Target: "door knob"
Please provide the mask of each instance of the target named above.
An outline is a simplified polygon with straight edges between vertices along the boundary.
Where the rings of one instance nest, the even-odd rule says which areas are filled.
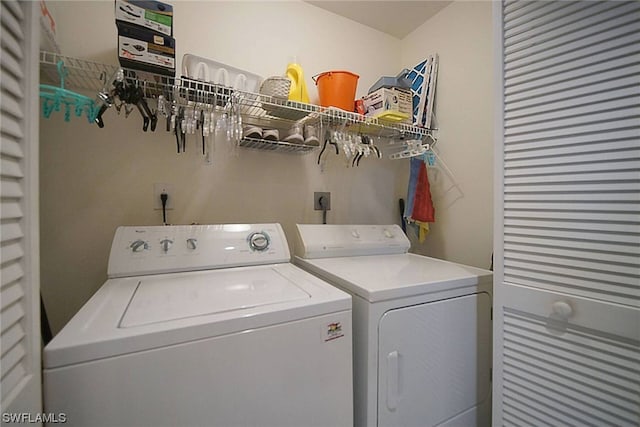
[[[557,301],[552,304],[552,309],[554,314],[564,319],[567,319],[572,316],[573,312],[572,308],[567,302],[563,301]]]

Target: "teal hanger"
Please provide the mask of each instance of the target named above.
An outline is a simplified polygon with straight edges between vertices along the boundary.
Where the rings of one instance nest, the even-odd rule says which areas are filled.
[[[72,109],[77,117],[81,117],[83,113],[87,115],[89,123],[93,123],[100,108],[95,105],[94,100],[88,97],[69,90],[65,89],[65,79],[68,73],[63,61],[61,59],[57,64],[57,68],[61,83],[59,87],[42,84],[40,86],[40,96],[43,100],[42,107],[42,113],[45,118],[49,118],[53,111],[59,112],[64,107],[64,113],[65,121],[70,121]]]

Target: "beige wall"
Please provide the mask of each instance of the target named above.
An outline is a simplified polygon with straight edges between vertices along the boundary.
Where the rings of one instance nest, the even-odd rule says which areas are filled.
[[[106,113],[104,130],[77,118],[66,124],[59,113],[41,122],[41,248],[42,291],[54,332],[58,331],[106,279],[107,259],[115,228],[120,225],[160,225],[162,220],[160,211],[153,211],[153,183],[171,183],[175,188],[174,200],[176,208],[168,213],[168,220],[173,224],[243,222],[281,222],[288,235],[293,235],[295,222],[321,222],[321,214],[313,210],[313,191],[331,191],[332,209],[327,216],[330,223],[398,223],[396,188],[401,188],[403,162],[364,160],[358,169],[345,168],[343,158],[330,155],[323,173],[316,164],[317,153],[298,155],[241,150],[236,158],[223,146],[216,148],[213,165],[205,165],[195,136],[190,136],[186,154],[176,154],[174,136],[163,131],[142,133],[142,120],[136,110],[126,119],[111,109]],[[346,69],[360,74],[360,96],[381,75],[395,74],[400,57],[399,40],[301,2],[174,2],[178,59],[187,52],[210,58],[266,76],[284,73],[289,56],[297,54],[304,68],[312,98],[317,95],[310,76],[329,69]],[[116,64],[116,34],[112,1],[55,3],[59,42],[65,55]]]
[[[224,145],[216,148],[213,165],[204,164],[195,136],[189,137],[187,153],[176,155],[174,136],[163,131],[143,133],[141,119],[135,110],[127,120],[111,109],[105,116],[104,130],[75,117],[67,124],[59,114],[41,122],[41,288],[55,334],[106,280],[107,261],[113,232],[118,225],[153,225],[162,223],[161,213],[153,209],[153,183],[172,183],[176,208],[168,213],[170,223],[280,222],[290,237],[297,222],[321,222],[321,213],[312,210],[313,191],[331,191],[333,207],[328,216],[329,223],[399,223],[398,199],[406,194],[408,162],[365,159],[359,168],[346,168],[343,157],[330,156],[323,172],[316,164],[317,153],[302,156],[240,149],[236,157]],[[452,4],[432,19],[442,30],[432,37],[433,28],[426,25],[402,41],[301,2],[180,2],[174,2],[177,59],[187,52],[206,57],[266,76],[283,73],[289,58],[296,54],[304,67],[313,102],[317,93],[309,76],[331,69],[346,69],[360,74],[359,97],[382,75],[395,75],[402,66],[412,65],[430,52],[439,52],[441,60],[437,109],[441,131],[440,152],[455,173],[466,195],[446,209],[438,205],[438,222],[425,244],[416,246],[415,251],[486,267],[491,249],[491,197],[490,116],[483,118],[491,109],[490,84],[490,4]],[[111,1],[92,2],[56,2],[54,6],[58,28],[58,41],[66,55],[107,63],[116,63],[116,32]],[[459,16],[467,23],[459,28],[449,28]]]
[[[402,41],[402,65],[411,67],[424,59],[426,54],[439,53],[439,64],[435,108],[439,132],[437,152],[456,179],[452,179],[440,166],[429,173],[437,219],[423,244],[412,238],[414,252],[489,269],[492,249],[493,139],[493,57],[492,34],[492,4],[488,1],[456,1],[441,11]]]

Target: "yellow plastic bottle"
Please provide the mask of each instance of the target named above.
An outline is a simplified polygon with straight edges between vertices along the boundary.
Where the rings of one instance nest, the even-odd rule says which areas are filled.
[[[309,103],[309,98],[304,77],[303,68],[297,63],[293,62],[288,64],[286,73],[287,77],[291,80],[291,86],[288,99],[292,101],[300,102],[305,103]]]

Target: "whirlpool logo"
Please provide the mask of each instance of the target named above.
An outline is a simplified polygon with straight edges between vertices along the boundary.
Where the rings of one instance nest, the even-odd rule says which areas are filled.
[[[325,337],[324,341],[326,342],[334,340],[340,338],[344,336],[344,335],[341,322],[332,322],[327,325]]]

